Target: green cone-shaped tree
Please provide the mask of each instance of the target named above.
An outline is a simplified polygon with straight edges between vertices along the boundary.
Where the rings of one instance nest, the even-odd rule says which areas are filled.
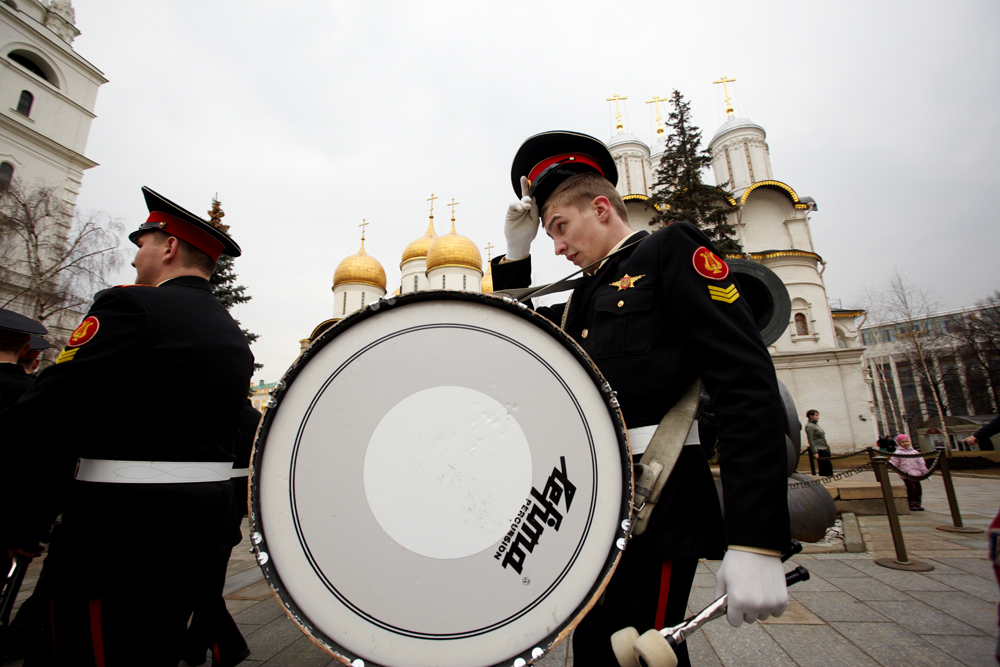
[[[690,123],[690,105],[678,91],[674,90],[669,102],[672,108],[667,121],[670,131],[660,163],[655,172],[656,177],[651,202],[660,205],[650,224],[669,224],[675,221],[687,221],[699,227],[712,241],[721,254],[742,254],[743,250],[734,236],[735,230],[727,219],[728,199],[732,196],[724,189],[728,184],[714,186],[702,182],[702,171],[711,165],[711,153],[701,148],[701,130]]]
[[[246,293],[246,286],[237,284],[237,275],[234,269],[234,258],[228,255],[220,255],[216,265],[216,269],[210,279],[214,295],[227,310],[231,310],[233,306],[248,302],[253,298]],[[228,232],[229,226],[222,223],[222,219],[225,214],[218,199],[213,197],[211,208],[208,212],[211,224],[222,231]],[[241,327],[249,345],[258,339],[259,335]],[[262,368],[262,364],[254,363],[255,370]],[[236,319],[237,325],[241,324]]]

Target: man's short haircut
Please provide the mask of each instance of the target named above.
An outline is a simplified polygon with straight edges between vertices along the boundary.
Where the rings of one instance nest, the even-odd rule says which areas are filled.
[[[15,336],[0,336],[0,352],[9,353],[20,353],[24,346],[29,341],[20,339]]]
[[[561,183],[553,192],[545,202],[540,212],[543,220],[547,211],[556,206],[572,205],[581,211],[598,196],[604,196],[610,201],[613,208],[622,220],[627,223],[628,219],[627,210],[621,197],[614,185],[598,173],[592,172],[586,172],[571,176]]]
[[[808,410],[806,414],[807,418],[812,416],[814,415],[818,415],[818,411],[814,409],[810,409],[812,410]]]
[[[203,271],[210,276],[215,272],[216,266],[216,262],[208,255],[183,239],[177,238],[183,260],[185,266]]]

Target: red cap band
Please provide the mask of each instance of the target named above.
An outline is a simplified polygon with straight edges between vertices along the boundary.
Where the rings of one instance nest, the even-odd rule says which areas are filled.
[[[217,261],[223,249],[223,243],[208,233],[181,219],[163,212],[156,211],[150,213],[146,223],[159,223],[159,229],[171,235],[183,240],[209,255],[213,261]]]
[[[546,169],[555,164],[566,162],[574,162],[590,166],[603,176],[604,174],[597,161],[588,155],[577,153],[569,153],[551,157],[539,163],[532,169],[528,175],[529,183],[533,183],[538,176]]]

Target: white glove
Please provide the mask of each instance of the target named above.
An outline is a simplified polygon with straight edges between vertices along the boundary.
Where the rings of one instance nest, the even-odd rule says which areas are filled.
[[[523,259],[529,255],[531,243],[537,234],[539,225],[539,212],[535,201],[529,194],[529,183],[527,178],[522,176],[520,180],[523,198],[509,205],[505,221],[505,233],[507,246],[506,259],[512,261]]]
[[[728,607],[727,618],[732,627],[739,627],[744,621],[752,623],[758,620],[765,620],[771,616],[780,617],[787,607],[788,597],[784,570],[780,557],[733,549],[729,548],[717,573],[716,598],[728,593]]]

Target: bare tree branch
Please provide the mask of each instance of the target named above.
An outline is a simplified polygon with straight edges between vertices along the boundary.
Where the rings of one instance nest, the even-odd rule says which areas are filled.
[[[107,286],[106,278],[114,274],[125,262],[119,247],[124,233],[124,225],[102,212],[75,216],[56,188],[48,186],[26,188],[15,180],[6,190],[0,191],[0,305],[7,307],[16,305],[21,312],[43,323],[56,323],[63,312],[85,310],[95,292]]]

